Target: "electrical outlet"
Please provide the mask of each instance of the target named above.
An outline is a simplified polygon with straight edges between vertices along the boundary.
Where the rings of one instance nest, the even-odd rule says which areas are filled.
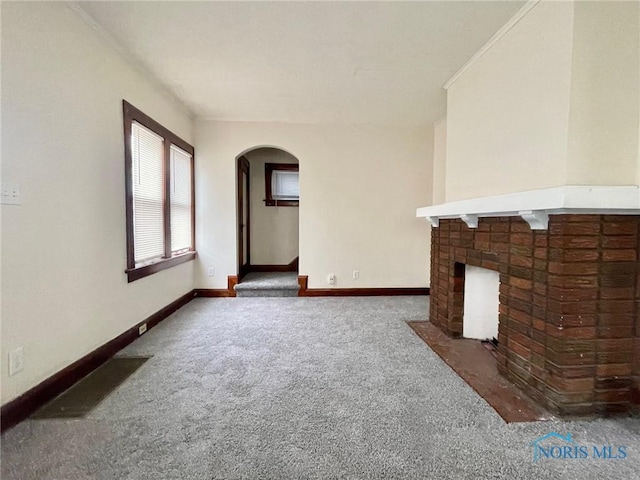
[[[19,347],[9,353],[9,375],[12,376],[18,373],[24,369],[24,351],[23,347]]]
[[[147,324],[145,323],[139,326],[139,335],[140,335],[144,334],[147,330]]]
[[[5,205],[21,205],[20,187],[18,184],[8,183],[3,182],[1,186],[1,203]]]
[[[336,278],[335,274],[329,274],[328,277],[328,281],[329,285],[335,285],[336,283]]]
[[[208,270],[208,275],[209,277],[213,277],[214,275],[214,269],[213,267],[209,267]]]
[[[358,280],[360,275],[358,270],[353,270],[353,279],[357,280],[357,278]]]

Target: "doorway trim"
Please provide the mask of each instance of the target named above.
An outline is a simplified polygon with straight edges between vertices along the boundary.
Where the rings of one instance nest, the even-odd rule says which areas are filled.
[[[237,251],[236,259],[237,267],[237,283],[240,283],[245,275],[252,272],[299,272],[299,256],[297,256],[287,264],[279,265],[268,265],[264,264],[256,265],[252,265],[250,260],[251,234],[250,218],[251,202],[250,184],[245,199],[243,194],[242,177],[243,172],[246,171],[247,178],[250,179],[250,159],[245,155],[256,150],[265,148],[278,150],[287,154],[294,158],[298,163],[284,163],[283,165],[294,165],[300,170],[300,162],[299,157],[288,150],[279,146],[271,144],[259,144],[244,150],[235,157],[236,163],[236,217]],[[244,236],[242,221],[242,209],[244,201],[248,204],[246,233],[247,239],[247,251],[246,258],[243,258],[243,246]],[[284,206],[279,201],[277,206]],[[298,241],[299,239],[299,226],[298,228]]]
[[[249,160],[242,154],[237,160],[237,173],[236,177],[237,191],[237,224],[238,254],[237,258],[238,268],[238,282],[250,271],[250,184],[249,186],[250,178],[249,173],[250,165]],[[246,225],[246,230],[243,222],[243,212],[245,208],[247,212]],[[245,174],[247,179],[247,185],[246,192],[244,192],[243,174]],[[244,258],[244,243],[245,229],[246,231],[246,258]]]

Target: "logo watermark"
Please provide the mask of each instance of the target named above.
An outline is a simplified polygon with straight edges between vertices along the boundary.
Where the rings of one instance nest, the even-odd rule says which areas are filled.
[[[583,460],[587,459],[604,460],[623,460],[627,458],[628,452],[627,446],[623,445],[608,445],[580,444],[575,441],[571,434],[562,435],[556,432],[551,432],[536,439],[529,445],[533,447],[533,461],[537,462],[541,460]]]

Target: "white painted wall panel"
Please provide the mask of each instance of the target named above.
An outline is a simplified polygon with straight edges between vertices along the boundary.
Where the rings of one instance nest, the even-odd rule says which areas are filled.
[[[423,219],[415,218],[415,206],[431,203],[433,139],[430,129],[352,125],[347,126],[268,123],[198,121],[196,125],[197,164],[196,171],[198,266],[195,280],[198,288],[226,288],[227,276],[236,274],[235,159],[239,154],[260,146],[279,147],[298,158],[300,168],[299,245],[300,275],[309,275],[309,288],[329,288],[326,279],[329,273],[335,274],[338,288],[373,287],[426,287],[429,283],[429,228]],[[207,277],[208,266],[215,267],[216,277]],[[358,281],[352,278],[353,269],[361,272]]]
[[[192,123],[189,113],[164,90],[129,63],[63,2],[2,2],[2,180],[21,185],[22,206],[2,206],[2,307],[1,366],[2,404],[6,403],[193,289],[194,261],[127,284],[126,259],[124,152],[122,102],[124,98],[185,139],[192,142]],[[9,378],[6,362],[10,351],[24,346],[25,370]]]

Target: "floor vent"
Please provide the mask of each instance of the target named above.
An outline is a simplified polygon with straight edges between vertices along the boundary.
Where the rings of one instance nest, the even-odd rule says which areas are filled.
[[[117,388],[151,357],[113,357],[93,372],[78,382],[30,416],[32,419],[83,418],[96,407],[112,392]]]

